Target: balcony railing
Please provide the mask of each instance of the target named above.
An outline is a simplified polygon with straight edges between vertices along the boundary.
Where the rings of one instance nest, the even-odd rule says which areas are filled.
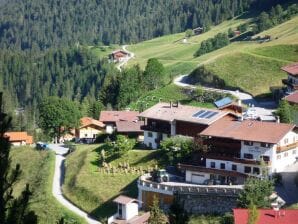
[[[141,128],[141,130],[156,132],[168,134],[172,133],[171,132],[170,127],[157,126],[147,125],[142,125]]]
[[[293,82],[288,80],[289,79],[282,79],[282,83],[286,85],[290,85],[294,90],[298,90],[298,84],[294,83]]]
[[[298,142],[290,144],[283,146],[277,146],[277,152],[281,152],[290,150],[298,147]]]
[[[165,191],[171,194],[175,192],[184,193],[208,194],[218,194],[223,195],[238,196],[238,195],[243,189],[243,185],[218,185],[214,186],[206,185],[202,185],[190,184],[181,182],[175,182],[175,185],[173,185],[173,182],[169,182],[157,183],[150,180],[151,177],[150,174],[146,174],[142,176],[141,176],[138,181],[138,185],[141,189],[143,187],[156,189],[158,190]]]
[[[269,166],[271,165],[271,161],[264,161],[260,159],[259,160],[255,159],[252,159],[240,158],[239,154],[230,155],[224,154],[210,153],[209,152],[207,156],[206,154],[206,159],[212,159],[228,161],[232,161],[237,163],[250,164],[260,165],[262,161],[267,165]]]

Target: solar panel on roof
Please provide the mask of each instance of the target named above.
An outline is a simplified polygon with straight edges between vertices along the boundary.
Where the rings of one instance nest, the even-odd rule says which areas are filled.
[[[197,117],[198,118],[201,114],[205,112],[205,110],[201,110],[199,111],[193,115],[193,117]]]
[[[205,118],[206,117],[211,113],[213,112],[211,111],[206,111],[206,112],[200,115],[199,117],[201,118]]]
[[[205,118],[209,119],[214,116],[218,114],[218,112],[213,112],[208,116]]]
[[[219,108],[229,104],[233,102],[231,98],[230,97],[226,97],[222,99],[215,102],[213,103]]]

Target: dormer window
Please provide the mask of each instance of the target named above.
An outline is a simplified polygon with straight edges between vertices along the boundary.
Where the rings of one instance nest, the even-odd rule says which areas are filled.
[[[253,144],[253,142],[251,141],[244,141],[244,145],[252,146]]]

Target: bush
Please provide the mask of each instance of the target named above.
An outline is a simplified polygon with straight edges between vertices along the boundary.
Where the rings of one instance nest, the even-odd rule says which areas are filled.
[[[98,135],[95,140],[95,143],[103,143],[110,140],[111,141],[115,141],[116,139],[116,135],[113,133],[114,134],[102,133]]]

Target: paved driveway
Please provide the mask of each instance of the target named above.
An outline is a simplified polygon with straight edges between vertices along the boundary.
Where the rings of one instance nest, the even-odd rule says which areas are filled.
[[[294,179],[297,174],[298,176],[298,162],[296,162],[296,163],[290,166],[289,166],[281,173],[282,177],[283,186],[279,187],[276,187],[276,190],[279,196],[280,196],[286,201],[287,205],[292,205],[290,204],[298,203],[298,188],[295,184]]]

